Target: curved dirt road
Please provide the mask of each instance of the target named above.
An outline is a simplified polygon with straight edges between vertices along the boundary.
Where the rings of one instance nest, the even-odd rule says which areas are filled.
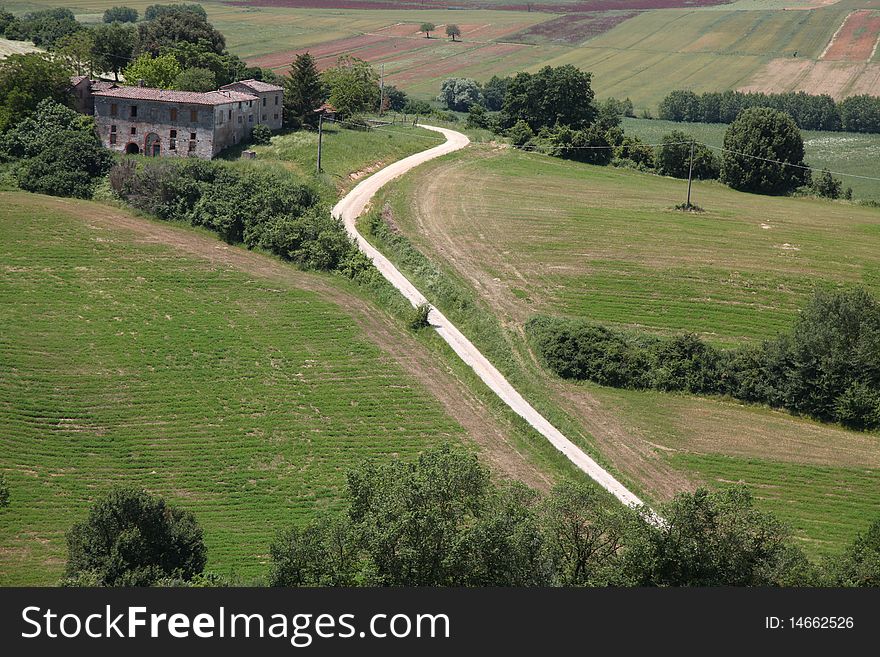
[[[639,506],[643,502],[557,429],[530,405],[466,337],[438,310],[432,307],[429,320],[438,333],[465,363],[469,365],[486,385],[581,470],[628,506]],[[362,214],[373,195],[383,186],[421,163],[466,147],[470,140],[460,132],[431,126],[421,126],[446,136],[447,142],[395,162],[362,181],[333,207],[333,215],[342,219],[348,232],[357,242],[361,250],[372,260],[383,276],[415,306],[427,303],[426,299],[404,275],[383,255],[361,236],[356,227],[356,220]]]

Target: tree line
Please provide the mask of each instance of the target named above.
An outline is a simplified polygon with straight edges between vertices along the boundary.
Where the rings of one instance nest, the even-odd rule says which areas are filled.
[[[756,507],[751,493],[743,486],[681,493],[660,508],[664,522],[648,522],[652,512],[646,508],[627,508],[590,482],[564,480],[544,495],[516,482],[496,483],[474,454],[447,444],[425,450],[415,461],[365,462],[347,474],[344,512],[281,528],[269,548],[271,564],[265,582],[272,586],[873,586],[880,584],[880,518],[875,521],[838,555],[816,563],[807,558],[784,523]],[[238,583],[204,570],[208,560],[203,533],[194,515],[137,488],[119,488],[97,499],[86,516],[67,532],[68,558],[63,584],[81,586],[222,586]]]
[[[880,303],[869,292],[860,288],[849,290],[818,290],[796,319],[791,331],[759,344],[723,350],[708,344],[692,333],[669,338],[624,331],[582,320],[536,317],[527,323],[527,333],[539,356],[554,373],[566,379],[587,380],[614,387],[684,392],[703,395],[725,395],[747,402],[758,403],[861,430],[880,428]]]
[[[802,91],[774,94],[734,91],[697,93],[687,90],[676,90],[669,93],[661,102],[658,109],[660,119],[680,122],[733,123],[743,110],[758,107],[769,107],[788,114],[800,129],[823,131],[842,131],[872,133],[880,133],[880,97],[864,94],[849,97],[837,102],[828,94],[816,95],[808,94]]]

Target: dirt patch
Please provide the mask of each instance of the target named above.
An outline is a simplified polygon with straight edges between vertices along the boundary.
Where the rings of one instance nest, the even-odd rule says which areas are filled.
[[[63,211],[98,228],[110,228],[128,231],[135,242],[164,245],[217,266],[228,267],[281,284],[313,292],[347,312],[369,338],[421,384],[440,402],[448,414],[461,424],[471,438],[480,448],[485,459],[497,476],[519,480],[539,490],[547,490],[552,484],[551,478],[532,464],[513,444],[507,435],[511,430],[506,421],[495,416],[446,365],[440,356],[429,351],[404,331],[384,312],[369,302],[334,285],[328,277],[304,272],[276,259],[223,243],[213,237],[159,222],[137,217],[112,208],[92,203],[14,193],[32,203],[38,198],[40,206]]]
[[[838,100],[849,96],[861,94],[880,95],[880,63],[833,61],[815,61],[791,58],[782,58],[769,61],[740,91],[774,93],[803,91],[813,94],[828,94]]]
[[[638,11],[625,11],[623,12],[591,12],[573,15],[566,15],[559,18],[539,23],[517,33],[508,36],[505,40],[519,43],[558,43],[570,45],[576,45],[610,30],[625,21],[642,13]]]

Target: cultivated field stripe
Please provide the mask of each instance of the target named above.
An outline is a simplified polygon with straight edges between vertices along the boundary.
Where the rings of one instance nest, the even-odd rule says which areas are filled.
[[[470,366],[483,382],[516,413],[525,420],[582,471],[626,505],[633,507],[644,504],[639,498],[565,436],[525,400],[520,394],[472,343],[438,310],[432,307],[428,318],[437,332],[466,364]],[[333,215],[342,219],[348,232],[357,242],[360,248],[373,262],[382,275],[415,306],[428,303],[424,295],[382,254],[359,233],[355,223],[367,206],[370,200],[381,187],[402,175],[419,164],[466,147],[471,142],[464,134],[452,130],[423,125],[427,129],[442,133],[448,139],[444,143],[391,164],[360,183],[333,207]]]

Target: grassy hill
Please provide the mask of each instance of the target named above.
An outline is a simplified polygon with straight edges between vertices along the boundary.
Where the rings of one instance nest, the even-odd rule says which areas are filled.
[[[693,198],[707,210],[702,214],[681,213],[671,208],[684,200],[685,182],[625,170],[585,165],[503,148],[480,146],[422,167],[398,182],[386,199],[395,226],[450,277],[479,297],[482,307],[500,316],[508,346],[518,355],[521,377],[533,380],[532,394],[549,397],[565,412],[578,419],[593,438],[595,449],[651,499],[663,499],[681,488],[744,481],[753,486],[762,504],[790,522],[813,553],[832,551],[880,511],[880,439],[761,408],[712,399],[617,390],[560,381],[544,373],[528,352],[522,334],[523,323],[535,313],[563,314],[663,333],[694,331],[721,345],[768,337],[787,328],[816,285],[862,284],[880,294],[880,210],[811,199],[773,198],[737,193],[716,183],[696,183]]]
[[[63,533],[86,512],[90,500],[116,483],[140,485],[194,511],[204,528],[209,552],[209,570],[249,578],[265,574],[268,545],[278,528],[336,508],[346,469],[366,458],[411,454],[438,440],[462,438],[466,433],[415,375],[421,358],[410,337],[390,329],[379,311],[322,277],[307,275],[270,258],[224,245],[211,236],[146,221],[91,203],[4,192],[0,196],[0,306],[0,433],[3,437],[2,469],[11,488],[11,506],[0,514],[0,584],[52,584],[61,574],[66,553]]]

